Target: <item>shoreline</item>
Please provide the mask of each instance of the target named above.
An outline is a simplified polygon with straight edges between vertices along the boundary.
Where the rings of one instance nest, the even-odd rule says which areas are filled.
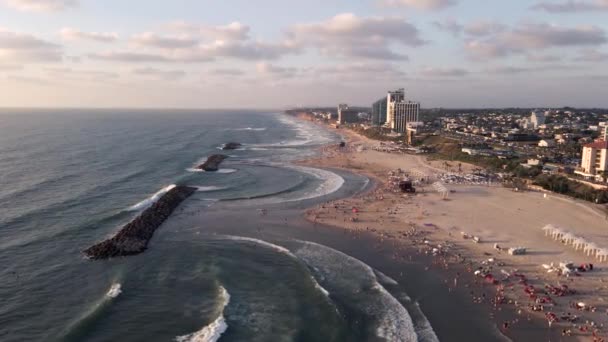
[[[305,211],[304,218],[315,225],[322,224],[354,233],[369,233],[379,237],[381,241],[395,241],[396,246],[404,247],[408,252],[395,253],[395,258],[405,258],[409,252],[428,258],[426,262],[435,265],[450,290],[474,289],[480,291],[480,296],[473,295],[472,302],[485,303],[494,323],[506,336],[520,340],[540,339],[583,340],[594,340],[594,334],[604,337],[607,331],[603,328],[608,321],[601,302],[602,293],[591,291],[599,283],[603,283],[600,270],[589,273],[591,280],[587,280],[585,274],[576,281],[575,289],[581,286],[582,290],[574,295],[560,297],[542,289],[544,284],[551,284],[555,288],[566,283],[570,285],[575,282],[573,278],[556,277],[533,269],[535,264],[520,270],[522,263],[531,260],[518,260],[489,248],[491,238],[481,235],[485,243],[473,244],[459,237],[461,222],[455,219],[453,227],[446,227],[446,219],[437,220],[427,207],[441,208],[442,204],[459,201],[464,202],[472,196],[499,198],[509,191],[501,187],[491,187],[476,185],[448,185],[454,192],[447,201],[442,201],[436,198],[430,204],[429,197],[439,197],[426,185],[414,196],[401,196],[386,191],[386,173],[392,168],[386,167],[408,159],[409,164],[435,175],[442,170],[418,156],[403,154],[384,154],[393,160],[378,162],[377,158],[366,159],[359,156],[367,154],[371,146],[379,143],[344,128],[339,133],[347,143],[346,149],[330,145],[323,146],[320,157],[298,162],[303,165],[337,168],[374,179],[373,188],[348,198],[333,201]],[[533,285],[541,298],[550,298],[551,302],[542,306],[542,312],[534,311],[539,306],[530,304],[531,298],[519,289]],[[472,274],[476,267],[480,267],[484,261],[495,279],[501,278],[497,285],[484,283],[484,279]],[[551,196],[568,206],[582,206],[600,216],[596,209],[560,196]],[[419,214],[401,221],[398,217],[402,212],[413,209]],[[586,308],[582,311],[570,307],[570,302],[586,302]],[[593,264],[593,258],[580,253],[576,259]],[[560,316],[549,328],[547,318],[551,313]],[[568,318],[578,315],[578,320],[574,322],[564,322],[560,317]],[[426,200],[423,206],[415,202],[422,197]],[[564,259],[571,257],[573,251],[566,251]],[[466,172],[475,166],[463,165]],[[525,193],[518,194],[512,193],[507,195],[531,196]],[[326,129],[332,128],[320,123],[314,123]],[[552,241],[555,248],[560,246],[559,242]],[[563,254],[552,251],[546,255]],[[411,231],[402,229],[409,224]],[[540,250],[530,252],[541,255]],[[454,286],[448,284],[453,278]],[[464,206],[478,203],[463,203]],[[477,220],[469,218],[468,223]],[[537,233],[542,234],[539,225]]]

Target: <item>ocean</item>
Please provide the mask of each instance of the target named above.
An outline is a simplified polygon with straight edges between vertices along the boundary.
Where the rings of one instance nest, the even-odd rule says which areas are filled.
[[[317,155],[319,147],[342,139],[338,134],[282,114],[256,111],[182,110],[20,110],[0,110],[0,298],[0,341],[437,341],[437,334],[418,302],[409,298],[408,286],[391,278],[361,260],[372,253],[366,240],[351,241],[340,230],[323,230],[301,220],[302,211],[311,206],[364,191],[372,185],[368,178],[340,171],[298,166],[294,162]],[[186,200],[156,232],[145,254],[102,261],[86,260],[81,250],[110,236],[154,202],[174,183],[198,187],[198,193]],[[242,142],[243,148],[225,152],[229,157],[218,172],[199,172],[194,168],[226,142]],[[438,332],[450,333],[448,325],[437,320]],[[430,316],[441,317],[441,310],[435,306]],[[370,258],[375,266],[388,264],[379,259]]]

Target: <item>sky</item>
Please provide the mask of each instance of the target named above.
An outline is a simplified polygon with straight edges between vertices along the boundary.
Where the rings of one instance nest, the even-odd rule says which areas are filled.
[[[282,108],[301,106],[331,106],[341,103],[368,106],[392,89],[405,88],[408,99],[421,102],[423,108],[446,107],[608,107],[608,0],[237,0],[0,0],[0,107]]]

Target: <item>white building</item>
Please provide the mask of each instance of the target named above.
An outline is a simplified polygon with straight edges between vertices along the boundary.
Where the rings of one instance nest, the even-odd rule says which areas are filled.
[[[387,120],[386,125],[394,130],[395,121],[396,117],[396,107],[395,109],[396,104],[405,101],[405,90],[402,88],[395,91],[389,92],[387,96]]]
[[[405,133],[408,129],[408,125],[419,122],[420,103],[405,100],[405,90],[402,88],[395,91],[392,91],[387,94],[387,120],[385,125],[397,133]]]
[[[539,147],[546,147],[544,148],[555,147],[556,145],[556,141],[552,139],[542,139],[538,144]]]
[[[608,170],[608,142],[606,141],[600,140],[593,143],[585,145],[583,149],[581,166],[582,172],[576,172],[585,176],[593,176],[597,175],[602,172]]]
[[[535,129],[539,128],[539,126],[544,125],[546,120],[545,115],[543,112],[537,111],[533,111],[531,114],[530,121],[534,128]]]

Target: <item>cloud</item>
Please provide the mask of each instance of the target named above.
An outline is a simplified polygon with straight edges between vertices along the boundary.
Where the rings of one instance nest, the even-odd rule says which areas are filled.
[[[592,11],[608,11],[608,0],[568,0],[556,3],[546,2],[540,2],[531,7],[532,9],[545,11],[551,13],[570,13]]]
[[[608,52],[602,52],[595,49],[585,49],[580,52],[580,56],[576,59],[577,61],[590,62],[601,62],[608,61]]]
[[[463,31],[464,30],[464,26],[458,23],[455,19],[451,18],[441,21],[437,21],[433,22],[433,26],[442,31],[445,31],[451,33],[455,36],[456,36],[460,35]]]
[[[22,70],[23,68],[23,66],[22,65],[12,64],[0,64],[0,71],[11,71]]]
[[[506,26],[496,22],[486,21],[480,21],[469,23],[465,25],[460,24],[455,20],[451,18],[441,21],[436,21],[432,23],[437,29],[451,33],[456,36],[459,36],[462,32],[469,36],[478,37],[486,36],[504,31]]]
[[[44,86],[53,84],[52,82],[46,79],[41,78],[37,77],[23,76],[15,75],[11,75],[7,77],[8,80],[17,82],[22,83],[30,84],[38,86],[44,85]]]
[[[421,71],[421,74],[428,77],[463,77],[469,75],[470,71],[460,68],[443,68],[427,67]]]
[[[422,10],[440,10],[456,5],[458,2],[455,0],[384,0],[380,2],[384,5],[394,7],[404,6],[405,7],[410,7]]]
[[[526,57],[528,61],[535,62],[555,62],[560,61],[563,59],[559,56],[555,55],[544,55],[532,54],[528,54]]]
[[[78,6],[78,0],[6,0],[5,2],[7,6],[16,9],[20,11],[35,11],[39,12],[58,11],[64,10]]]
[[[562,27],[554,25],[542,24],[526,24],[514,29],[502,31],[491,35],[484,39],[468,40],[465,47],[472,56],[476,58],[493,58],[502,57],[514,54],[521,54],[536,50],[546,49],[556,47],[593,46],[606,43],[607,41],[606,33],[600,28],[596,26],[585,26],[573,28]]]
[[[355,57],[373,59],[407,59],[407,57],[393,50],[391,45],[396,44],[407,46],[419,46],[426,43],[420,37],[418,29],[403,19],[395,17],[359,17],[351,13],[341,14],[322,22],[299,24],[292,27],[288,32],[290,38],[299,46],[311,46],[316,48],[323,54],[342,57]]]
[[[496,22],[488,21],[480,21],[474,22],[469,24],[465,26],[464,31],[467,34],[471,36],[481,37],[499,33],[504,31],[507,27],[504,25]]]
[[[54,62],[62,60],[62,49],[59,45],[42,40],[31,35],[5,30],[0,27],[0,62],[11,63],[15,63]]]
[[[250,27],[236,21],[226,25],[215,26],[195,24],[182,21],[177,21],[169,24],[167,26],[171,31],[180,33],[181,34],[185,34],[199,36],[207,38],[229,40],[248,40],[249,38]]]
[[[260,74],[267,75],[277,78],[289,78],[295,76],[299,71],[296,67],[285,67],[273,65],[265,62],[261,62],[256,65],[256,69]]]
[[[227,41],[219,40],[209,44],[201,46],[195,55],[211,58],[224,57],[245,60],[261,60],[268,59],[273,60],[285,55],[298,52],[298,48],[292,42],[274,43],[269,43],[258,41],[253,42]]]
[[[114,52],[94,53],[87,56],[91,59],[104,61],[117,62],[137,63],[146,62],[154,62],[165,63],[175,61],[170,58],[161,54],[157,54],[141,52],[137,52],[117,51],[119,52]]]
[[[198,44],[198,40],[185,36],[178,37],[176,36],[163,36],[155,34],[150,32],[140,34],[136,35],[130,40],[135,44],[139,46],[145,47],[149,47],[165,49],[181,49],[194,47]]]
[[[572,70],[577,70],[582,68],[579,66],[565,65],[557,64],[552,65],[538,66],[529,67],[523,66],[503,66],[493,67],[485,69],[484,73],[509,75],[534,73],[548,71],[561,70],[559,71]]]
[[[77,80],[100,80],[115,79],[120,77],[117,73],[107,71],[89,70],[82,70],[63,67],[55,67],[53,68],[45,68],[46,72],[55,79],[61,79],[68,80],[66,79]]]
[[[151,77],[167,81],[180,79],[186,76],[185,72],[181,70],[163,70],[147,67],[149,68],[141,68],[133,70],[133,73],[137,75]]]
[[[243,70],[231,68],[218,68],[211,71],[212,74],[220,76],[241,76],[245,74]]]
[[[376,62],[355,62],[351,63],[347,63],[316,67],[306,74],[311,74],[315,81],[320,79],[322,80],[341,83],[369,83],[370,78],[376,81],[389,82],[403,82],[406,77],[406,73],[392,63]]]
[[[113,32],[85,32],[72,28],[64,28],[59,32],[64,40],[89,40],[97,42],[108,43],[114,42],[119,39],[118,34]]]

